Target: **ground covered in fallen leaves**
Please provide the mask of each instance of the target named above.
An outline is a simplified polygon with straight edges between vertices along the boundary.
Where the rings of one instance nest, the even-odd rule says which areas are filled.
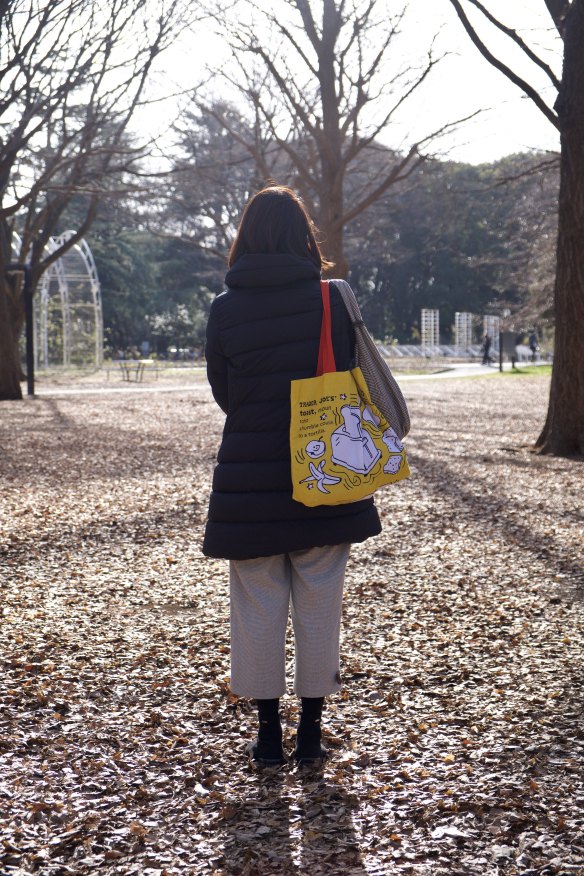
[[[322,771],[255,770],[242,753],[255,728],[253,704],[229,694],[227,564],[203,558],[200,549],[208,492],[223,420],[204,381],[193,372],[185,385],[121,386],[117,376],[105,393],[45,382],[39,399],[0,403],[0,612],[0,874],[137,874],[141,876],[306,874],[451,876],[455,874],[584,874],[584,726],[581,701],[584,679],[583,464],[535,455],[528,449],[544,419],[549,379],[519,375],[460,380],[404,379],[413,425],[408,445],[413,478],[378,494],[384,534],[353,549],[348,572],[342,654],[345,689],[327,701],[325,735],[333,756]],[[292,748],[298,705],[292,694],[282,701],[287,749]]]

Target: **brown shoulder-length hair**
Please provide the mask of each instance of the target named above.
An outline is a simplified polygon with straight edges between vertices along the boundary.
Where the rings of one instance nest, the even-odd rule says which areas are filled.
[[[287,253],[312,260],[319,270],[331,268],[334,264],[324,258],[316,238],[318,232],[304,205],[298,195],[289,187],[277,185],[269,185],[251,197],[244,209],[237,233],[229,252],[228,263],[230,268],[238,258],[245,254],[261,254]]]

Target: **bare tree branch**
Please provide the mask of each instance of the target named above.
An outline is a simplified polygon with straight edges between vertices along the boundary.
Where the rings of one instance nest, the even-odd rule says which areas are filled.
[[[392,105],[388,111],[371,131],[368,136],[357,140],[353,136],[353,141],[349,149],[349,154],[351,158],[355,157],[361,150],[369,145],[387,126],[392,118],[399,109],[424,82],[438,61],[432,57],[431,52],[427,64],[418,77],[400,96],[396,102]]]
[[[365,197],[353,205],[351,209],[344,214],[342,218],[343,223],[347,224],[369,206],[377,201],[395,183],[409,177],[422,162],[427,160],[431,156],[421,153],[421,147],[427,144],[435,142],[452,129],[476,116],[480,110],[468,116],[448,123],[433,131],[411,146],[407,153],[399,158],[389,171],[382,175],[382,180],[373,190],[366,192]]]
[[[516,43],[531,61],[542,69],[549,78],[556,89],[559,90],[560,86],[560,82],[550,67],[530,48],[515,30],[506,26],[501,22],[478,0],[469,0],[470,3],[480,10],[485,17],[498,29]]]
[[[552,170],[557,172],[560,162],[560,156],[556,153],[550,159],[539,161],[533,165],[529,166],[526,170],[519,173],[500,175],[493,187],[495,188],[503,186],[523,178],[528,178],[533,176],[540,177],[545,173]]]
[[[467,17],[459,0],[450,0],[459,18],[471,40],[483,56],[490,64],[501,72],[527,95],[553,125],[558,128],[559,124],[557,115],[543,100],[537,91],[528,83],[516,74],[513,70],[498,59],[491,53],[479,36]]]
[[[358,215],[398,181],[405,178],[424,159],[417,152],[422,140],[408,148],[356,194],[344,184],[357,158],[387,129],[398,111],[424,83],[440,59],[430,52],[422,67],[412,76],[410,70],[387,74],[387,63],[406,10],[402,4],[398,13],[387,16],[389,5],[379,0],[323,0],[317,4],[306,0],[286,0],[281,15],[267,10],[254,0],[242,0],[243,14],[239,15],[235,25],[231,14],[216,18],[233,49],[235,72],[219,71],[244,97],[255,122],[254,131],[263,126],[266,140],[278,149],[270,154],[268,165],[258,155],[257,146],[244,130],[237,131],[238,142],[256,160],[263,177],[273,162],[278,180],[288,182],[298,189],[326,235],[326,251],[336,263],[342,275],[347,269],[343,254],[343,224]],[[252,55],[258,62],[252,68],[240,58]],[[255,73],[258,68],[263,71],[265,79]],[[251,24],[244,11],[252,13]]]
[[[22,319],[21,303],[4,279],[4,264],[10,256],[10,239],[16,222],[22,237],[21,257],[28,257],[33,281],[91,227],[100,199],[128,188],[128,179],[145,153],[142,144],[135,148],[128,145],[128,126],[142,102],[155,60],[197,13],[200,5],[186,0],[113,0],[106,6],[84,0],[32,0],[0,4],[0,127],[0,238],[9,243],[0,247],[0,306],[15,315],[10,326],[0,325],[0,345],[17,345]],[[68,206],[75,196],[83,196],[85,206],[74,235],[50,252],[47,246]],[[0,369],[0,397],[18,397],[18,375],[5,376]]]

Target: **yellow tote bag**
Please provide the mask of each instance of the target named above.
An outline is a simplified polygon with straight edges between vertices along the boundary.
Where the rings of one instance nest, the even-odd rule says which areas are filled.
[[[380,487],[407,478],[410,472],[402,442],[372,401],[360,367],[338,373],[335,369],[331,330],[329,284],[322,282],[323,320],[316,377],[291,381],[291,418],[290,433],[291,467],[294,499],[308,506],[345,504],[368,497]]]

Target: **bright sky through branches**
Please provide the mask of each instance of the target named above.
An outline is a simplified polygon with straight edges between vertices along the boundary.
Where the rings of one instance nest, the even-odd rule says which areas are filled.
[[[454,120],[482,110],[479,116],[463,125],[440,141],[438,156],[475,163],[492,161],[505,155],[530,150],[558,150],[559,142],[557,132],[538,109],[500,73],[492,68],[471,43],[448,0],[411,0],[399,40],[400,64],[420,64],[435,37],[434,50],[437,55],[448,54],[436,67],[422,91],[405,105],[398,120],[381,140],[388,145],[398,148]],[[216,68],[229,59],[229,52],[208,21],[199,23],[197,32],[182,38],[181,44],[163,56],[164,72],[158,74],[157,93],[191,88],[208,77],[205,67]],[[518,30],[526,41],[559,75],[561,71],[562,46],[542,0],[484,0],[486,7],[505,24]],[[465,4],[469,15],[492,52],[538,88],[548,103],[553,104],[554,92],[544,74],[527,61],[520,51],[483,19],[469,4]],[[174,113],[168,101],[147,109],[148,124],[163,128]],[[285,0],[271,0],[270,9],[277,14],[279,5],[285,11]],[[213,92],[217,97],[227,94],[216,85]]]
[[[538,108],[481,56],[465,32],[449,0],[410,0],[410,10],[417,24],[409,38],[413,44],[417,32],[420,45],[437,33],[437,48],[453,53],[442,62],[424,98],[424,112],[428,120],[448,121],[449,107],[455,108],[455,117],[463,116],[477,109],[484,110],[477,119],[461,127],[453,136],[451,157],[475,163],[493,160],[507,154],[528,150],[559,149],[559,135]],[[561,72],[562,45],[543,0],[484,0],[484,4],[502,23],[517,30],[528,44],[559,76]],[[556,94],[547,77],[525,58],[524,54],[466,2],[465,11],[492,53],[538,89],[548,104],[552,105]]]

